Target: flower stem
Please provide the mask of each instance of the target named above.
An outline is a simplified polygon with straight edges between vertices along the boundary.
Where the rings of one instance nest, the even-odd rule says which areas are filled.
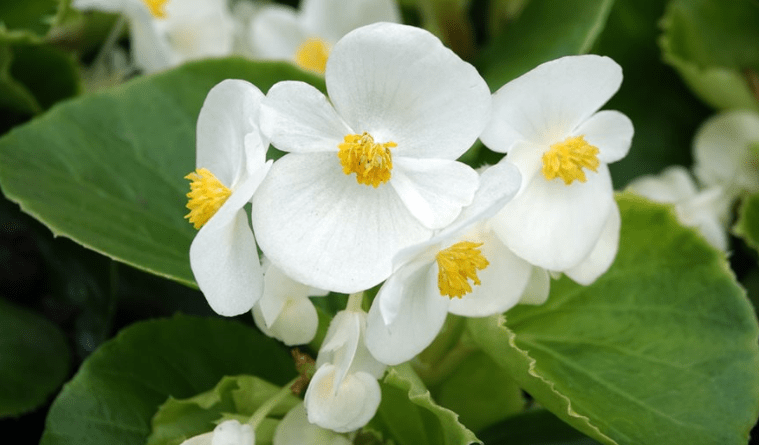
[[[275,407],[281,403],[287,396],[292,395],[291,386],[300,379],[300,376],[295,378],[282,387],[280,390],[267,400],[256,410],[246,424],[250,424],[255,431],[259,425]]]
[[[362,308],[364,293],[359,291],[358,293],[350,294],[346,306],[345,310],[355,312],[363,311],[363,306]]]

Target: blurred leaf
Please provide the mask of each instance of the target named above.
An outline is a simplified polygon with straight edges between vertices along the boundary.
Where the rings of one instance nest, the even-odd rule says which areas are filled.
[[[11,66],[13,62],[13,52],[10,45],[0,43],[0,109],[7,109],[21,114],[32,115],[41,112],[42,108],[32,93],[20,82],[12,77],[11,72]]]
[[[598,445],[597,441],[589,438],[562,421],[545,409],[536,409],[509,418],[477,434],[485,444],[492,445],[498,444],[511,445]]]
[[[85,246],[110,257],[150,272],[188,284],[194,283],[187,254],[196,230],[184,219],[188,182],[183,177],[195,167],[195,124],[200,107],[209,89],[225,78],[244,78],[265,91],[275,82],[285,79],[301,79],[323,86],[323,81],[283,63],[259,63],[233,58],[194,63],[158,75],[142,77],[116,88],[65,103],[38,119],[12,131],[0,140],[0,183],[8,198],[20,204],[22,209],[47,225],[55,234],[69,237]]]
[[[46,319],[30,311],[16,306],[0,298],[0,382],[0,417],[15,416],[32,410],[43,404],[52,393],[57,390],[67,376],[70,360],[69,346],[63,333],[53,324]]]
[[[71,14],[70,4],[72,0],[25,0],[21,1],[8,1],[0,2],[0,42],[40,42],[54,25],[62,24]]]
[[[618,200],[622,216],[622,230],[618,255],[610,270],[589,287],[580,286],[565,278],[553,283],[551,295],[542,307],[518,306],[507,313],[506,318],[469,319],[469,327],[474,340],[544,407],[586,434],[606,444],[746,444],[759,412],[759,356],[757,320],[743,290],[736,282],[723,253],[714,250],[692,230],[680,226],[670,208],[622,194]]]
[[[382,391],[382,399],[376,416],[367,426],[369,430],[380,432],[386,443],[389,438],[397,445],[464,445],[476,442],[480,443],[474,434],[459,422],[457,414],[436,404],[419,378],[409,364],[391,367],[380,383]]]
[[[740,207],[738,219],[733,229],[733,233],[737,236],[743,238],[745,242],[755,250],[759,250],[759,194],[754,194],[744,199]]]
[[[147,445],[178,445],[191,437],[211,431],[219,422],[235,415],[240,415],[240,422],[246,422],[262,404],[279,392],[281,388],[255,376],[236,376],[234,377],[224,377],[213,389],[190,398],[179,400],[170,397],[159,409],[152,421],[152,432],[147,441]],[[270,416],[282,417],[302,400],[290,394],[286,399],[270,412]],[[264,430],[273,433],[275,420],[265,419],[273,428],[266,429],[259,427],[256,432],[256,445],[271,444],[273,436],[266,437],[261,434]]]
[[[296,374],[290,356],[277,342],[238,322],[215,318],[206,319],[179,315],[174,318],[137,323],[125,329],[115,338],[105,344],[88,358],[74,377],[57,397],[50,409],[41,445],[61,444],[96,445],[106,444],[143,445],[151,430],[151,419],[168,397],[185,398],[197,395],[214,387],[226,375],[251,374],[281,386]]]
[[[675,67],[688,85],[705,102],[718,109],[745,108],[759,110],[759,99],[753,95],[743,71],[750,68],[755,74],[759,68],[759,3],[752,0],[738,0],[727,2],[717,2],[706,0],[674,0],[669,2],[666,13],[660,22],[664,31],[660,40],[665,61]]]
[[[550,0],[531,0],[524,9],[518,19],[509,25],[502,34],[494,37],[488,46],[484,48],[475,64],[493,91],[515,78],[543,63],[563,56],[587,53],[603,30],[614,0],[601,0],[590,2],[583,0],[565,0],[558,2]]]
[[[691,140],[696,129],[711,112],[688,91],[672,68],[662,63],[660,50],[656,42],[660,32],[658,24],[664,10],[665,3],[660,0],[617,0],[611,11],[607,25],[592,52],[611,57],[623,67],[624,78],[621,88],[604,108],[619,110],[631,119],[635,128],[635,133],[630,151],[625,158],[610,165],[615,188],[621,189],[632,179],[645,174],[655,174],[673,164],[688,166],[691,162]]]

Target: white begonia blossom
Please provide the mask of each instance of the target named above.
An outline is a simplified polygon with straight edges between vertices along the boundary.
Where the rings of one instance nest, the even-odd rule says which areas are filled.
[[[718,114],[705,121],[695,135],[693,147],[694,164],[693,168],[694,174],[705,187],[710,188],[714,186],[724,189],[728,200],[731,201],[743,193],[752,193],[759,192],[759,113],[743,110],[734,110]]]
[[[178,65],[187,61],[210,57],[222,57],[231,53],[235,37],[235,24],[230,12],[227,0],[74,0],[72,5],[80,10],[96,9],[108,12],[116,12],[124,14],[129,21],[132,53],[136,66],[148,73],[154,72]]]
[[[255,445],[255,433],[251,425],[243,424],[236,420],[227,420],[217,425],[212,432],[207,433],[195,436],[181,443],[181,445]]]
[[[328,292],[305,285],[290,278],[279,269],[268,261],[264,261],[264,284],[262,297],[254,306],[252,311],[255,323],[262,332],[281,341],[287,345],[291,346],[309,343],[315,336],[318,326],[318,316],[315,308],[308,296],[325,296]]]
[[[640,177],[628,184],[627,189],[656,202],[673,204],[676,215],[683,225],[696,228],[711,245],[723,251],[728,249],[728,240],[726,229],[728,223],[729,201],[720,187],[714,187],[699,191],[693,179],[687,169],[681,166],[673,166],[664,170],[658,175],[648,175]]]
[[[323,74],[330,51],[339,39],[352,30],[367,25],[378,22],[400,22],[400,14],[395,0],[302,0],[299,10],[283,5],[266,5],[255,15],[250,26],[250,40],[255,56],[266,59],[289,60],[304,69]]]
[[[278,149],[290,152],[276,162],[253,200],[253,224],[263,253],[293,279],[323,289],[347,293],[360,291],[375,286],[390,275],[393,255],[401,249],[428,239],[434,230],[450,224],[471,201],[478,186],[478,174],[470,167],[455,160],[474,143],[490,114],[490,95],[487,85],[474,68],[453,53],[428,31],[404,25],[379,23],[354,30],[336,44],[327,65],[326,82],[330,100],[312,86],[301,82],[281,82],[271,87],[261,107],[261,129]]]
[[[191,180],[188,207],[190,211],[186,218],[199,230],[190,247],[190,263],[197,283],[212,309],[221,315],[232,316],[249,311],[263,292],[263,277],[255,240],[243,206],[250,201],[272,164],[264,159],[269,142],[260,135],[257,124],[260,105],[263,95],[255,86],[243,80],[225,80],[210,90],[200,111],[197,127],[196,171],[185,177]]]
[[[377,380],[384,373],[385,365],[380,363],[369,353],[364,342],[366,323],[366,313],[359,308],[350,308],[336,314],[331,323],[317,357],[316,365],[317,369],[310,382],[304,398],[304,405],[310,423],[338,432],[350,432],[362,427],[374,416],[381,400],[381,391]]]
[[[622,80],[622,69],[610,58],[592,55],[566,57],[545,63],[500,88],[493,96],[493,118],[481,136],[483,143],[495,151],[508,153],[505,159],[517,165],[522,175],[522,184],[519,192],[492,221],[493,229],[510,250],[532,264],[552,271],[563,272],[582,284],[592,282],[609,267],[616,254],[619,233],[619,217],[607,164],[621,159],[629,150],[633,133],[632,122],[620,112],[599,109],[618,89]]]
[[[307,416],[303,402],[292,408],[278,424],[273,439],[273,445],[349,445],[353,443],[344,435],[337,433],[331,430],[320,427],[309,422]]]
[[[547,274],[511,253],[490,229],[488,219],[493,216],[512,198],[519,188],[521,176],[515,166],[506,162],[491,167],[482,173],[479,188],[471,205],[465,208],[455,222],[428,241],[402,250],[394,258],[395,271],[383,285],[375,298],[368,315],[366,341],[368,349],[376,359],[389,365],[399,364],[412,358],[429,345],[441,329],[448,312],[463,316],[482,317],[504,312],[519,302],[521,297],[532,280],[537,282],[532,287],[546,290],[542,297],[532,296],[533,300],[546,300],[548,286],[539,286],[540,281],[547,283]]]

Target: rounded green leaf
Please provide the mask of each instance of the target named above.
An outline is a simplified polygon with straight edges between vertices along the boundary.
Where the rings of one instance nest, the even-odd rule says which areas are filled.
[[[505,318],[471,319],[469,327],[473,339],[547,409],[586,434],[606,444],[745,444],[759,413],[759,356],[757,320],[743,290],[736,282],[723,253],[714,250],[692,230],[679,225],[671,209],[630,195],[620,195],[618,201],[623,218],[619,254],[610,270],[589,287],[578,286],[566,278],[553,282],[551,296],[543,306],[519,306],[508,312]]]
[[[171,319],[156,320],[138,323],[125,329],[114,339],[106,343],[88,358],[75,376],[64,388],[51,407],[42,439],[41,445],[100,445],[104,444],[143,445],[151,431],[151,420],[161,406],[169,397],[184,398],[195,396],[214,387],[224,376],[245,374],[254,375],[280,386],[296,375],[289,353],[275,341],[264,336],[254,329],[231,320],[178,316]]]
[[[0,417],[13,416],[32,410],[42,404],[63,382],[67,375],[70,362],[70,351],[65,337],[58,327],[39,315],[16,306],[0,298],[0,383]]]
[[[275,82],[285,79],[309,80],[317,85],[323,82],[284,63],[259,63],[238,59],[223,59],[195,63],[157,75],[142,77],[116,88],[65,103],[26,125],[16,128],[0,140],[0,184],[7,197],[50,228],[54,234],[68,237],[93,250],[141,269],[188,284],[194,283],[188,259],[189,246],[196,232],[184,218],[189,187],[184,177],[195,168],[195,129],[198,112],[209,89],[225,78],[247,79],[265,92]]]
[[[759,251],[759,194],[755,194],[746,198],[742,203],[740,208],[738,220],[733,230],[734,233],[744,239],[748,245]]]

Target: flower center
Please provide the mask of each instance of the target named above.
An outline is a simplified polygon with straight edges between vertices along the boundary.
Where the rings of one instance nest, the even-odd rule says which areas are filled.
[[[358,183],[377,187],[390,179],[392,167],[392,156],[389,148],[398,146],[395,142],[376,143],[371,135],[365,132],[360,135],[355,134],[345,135],[343,143],[338,145],[339,150],[338,155],[345,174],[356,173],[356,178]]]
[[[481,284],[476,271],[485,269],[489,264],[479,248],[484,243],[476,243],[468,241],[462,241],[438,252],[436,258],[439,267],[438,280],[438,285],[441,295],[459,298],[473,290],[468,280],[472,280],[475,285]]]
[[[586,168],[596,172],[600,163],[597,156],[599,152],[598,148],[586,142],[583,135],[580,136],[570,137],[563,141],[552,145],[548,151],[544,153],[542,158],[543,166],[542,171],[547,180],[552,180],[559,177],[564,181],[565,185],[570,185],[575,179],[585,183],[587,179],[585,173],[582,169]]]
[[[298,66],[306,70],[313,71],[321,74],[325,74],[327,60],[330,50],[327,44],[323,40],[316,38],[310,38],[301,44],[296,51],[295,57],[295,61]]]
[[[184,177],[192,182],[190,184],[191,191],[186,195],[189,199],[186,206],[191,212],[185,216],[194,225],[195,229],[200,229],[220,208],[232,193],[230,189],[225,186],[208,170],[204,168],[200,168]]]
[[[165,5],[170,0],[143,0],[152,15],[156,18],[162,18],[160,19],[166,18]]]

